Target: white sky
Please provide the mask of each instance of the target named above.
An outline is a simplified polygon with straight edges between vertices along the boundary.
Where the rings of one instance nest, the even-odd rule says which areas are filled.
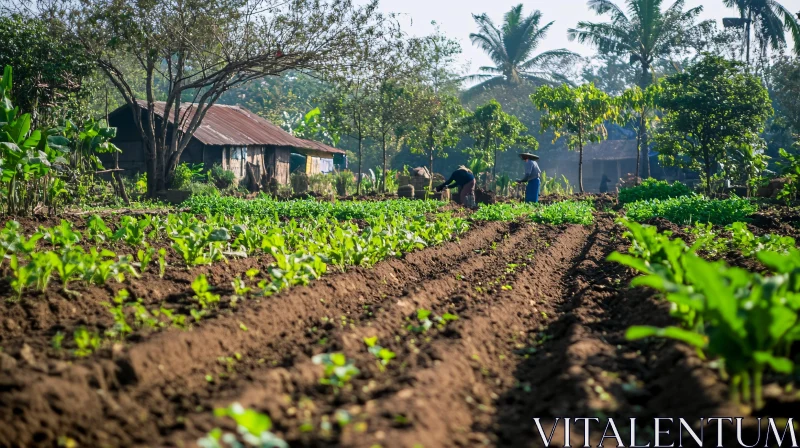
[[[380,11],[401,13],[401,23],[408,34],[419,36],[430,34],[434,29],[430,21],[436,21],[442,31],[449,37],[458,41],[462,47],[461,63],[469,63],[472,71],[483,65],[491,65],[491,60],[478,48],[471,45],[468,35],[477,29],[471,14],[487,13],[497,25],[501,25],[503,15],[513,6],[520,3],[520,0],[380,0]],[[543,13],[543,23],[554,21],[546,38],[537,51],[565,48],[586,56],[594,55],[595,50],[589,46],[569,41],[567,37],[567,29],[576,25],[578,21],[585,20],[599,21],[606,20],[607,16],[598,16],[588,9],[584,0],[551,0],[540,2],[531,2],[523,1],[523,15],[537,9]],[[720,27],[722,17],[738,17],[738,11],[725,7],[722,0],[707,1],[697,0],[686,0],[686,9],[702,5],[701,20],[715,19]],[[800,10],[800,0],[780,0],[783,5],[791,10]],[[674,1],[664,0],[664,7],[671,5]],[[624,4],[624,0],[619,0],[617,4]]]

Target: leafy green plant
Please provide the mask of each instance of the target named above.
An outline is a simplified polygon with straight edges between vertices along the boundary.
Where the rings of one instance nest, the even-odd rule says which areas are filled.
[[[360,371],[354,365],[351,361],[348,361],[344,354],[340,353],[317,354],[312,358],[312,362],[317,365],[321,365],[324,367],[323,376],[320,380],[320,384],[333,386],[336,390],[348,384],[353,377],[359,375]]]
[[[642,222],[655,217],[661,217],[680,225],[686,225],[698,222],[725,225],[735,222],[746,222],[749,216],[757,211],[757,206],[749,200],[735,197],[721,200],[708,198],[701,196],[683,196],[664,200],[656,199],[638,201],[626,204],[624,208],[626,216],[633,221]]]
[[[227,229],[223,228],[212,228],[208,225],[203,223],[197,223],[189,227],[186,227],[169,235],[173,242],[171,247],[182,256],[187,266],[193,266],[203,264],[210,264],[216,261],[224,259],[222,243],[226,242],[230,239],[230,235]]]
[[[260,448],[288,448],[288,444],[269,431],[272,427],[272,420],[266,415],[250,409],[246,409],[237,402],[226,408],[216,408],[213,413],[217,417],[225,417],[230,418],[236,422],[239,435],[247,445]],[[215,428],[205,437],[200,439],[196,442],[200,448],[222,448],[226,446],[233,448],[240,448],[244,446],[238,441],[237,436],[231,433],[223,433],[221,429]]]
[[[146,271],[148,267],[154,258],[156,254],[156,250],[151,246],[147,243],[144,243],[145,248],[137,250],[137,259],[139,263],[139,269],[142,273]]]
[[[121,217],[120,223],[118,229],[113,236],[114,240],[123,240],[131,246],[136,247],[142,245],[147,237],[147,230],[151,225],[152,219],[149,215],[139,219],[127,215]]]
[[[691,196],[693,193],[687,186],[677,181],[671,184],[669,182],[649,178],[644,180],[638,185],[620,189],[618,196],[618,200],[622,204],[643,200],[658,199],[666,199],[687,196]]]
[[[368,351],[378,359],[379,366],[382,370],[388,365],[390,361],[396,357],[396,354],[392,351],[381,346],[377,344],[377,336],[372,337],[364,338],[364,341],[368,348]]]
[[[113,303],[107,302],[104,303],[111,313],[115,323],[113,327],[105,332],[112,337],[119,337],[123,338],[134,330],[132,328],[128,323],[125,314],[125,309],[129,295],[128,291],[125,289],[120,289],[113,299]]]
[[[632,284],[650,287],[660,292],[681,318],[681,327],[658,328],[647,326],[632,326],[627,333],[629,340],[653,336],[671,338],[690,344],[706,356],[718,358],[725,373],[730,376],[732,397],[736,400],[740,399],[758,409],[764,406],[762,387],[764,370],[768,368],[780,373],[792,373],[793,365],[788,356],[792,342],[800,340],[800,252],[793,248],[784,254],[776,252],[759,252],[759,260],[779,274],[767,277],[738,268],[729,267],[723,262],[709,262],[699,257],[680,239],[670,240],[669,234],[659,234],[653,227],[622,221],[629,229],[627,235],[633,242],[629,255],[613,254],[609,258],[631,267],[645,274],[634,279]]]
[[[111,238],[112,238],[113,234],[110,228],[105,223],[99,215],[95,214],[88,219],[87,225],[89,238],[96,243],[102,243]]]
[[[79,327],[74,331],[73,336],[74,340],[77,347],[74,351],[74,355],[80,357],[85,357],[90,355],[99,348],[101,341],[99,334],[88,330],[84,327]]]
[[[193,298],[197,300],[202,309],[206,309],[214,305],[220,301],[220,296],[211,292],[211,288],[204,274],[199,274],[192,282],[191,287],[195,294]]]
[[[445,328],[448,322],[458,320],[458,316],[449,313],[445,313],[441,316],[434,315],[430,310],[422,309],[418,309],[416,315],[417,323],[410,323],[405,329],[414,333],[424,333],[426,332],[435,325],[441,330]]]

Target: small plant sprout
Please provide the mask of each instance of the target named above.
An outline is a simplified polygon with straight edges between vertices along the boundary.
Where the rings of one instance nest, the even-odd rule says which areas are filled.
[[[73,336],[77,347],[74,351],[75,356],[82,357],[88,356],[94,352],[100,345],[101,341],[99,335],[95,332],[91,332],[84,327],[79,327],[74,332]]]
[[[383,371],[390,361],[396,357],[396,354],[390,350],[377,345],[377,335],[372,337],[364,338],[364,341],[368,348],[368,351],[372,354],[378,359],[378,363],[381,371]]]
[[[317,354],[312,359],[313,363],[324,367],[323,377],[319,380],[322,385],[330,385],[337,389],[343,387],[348,384],[351,378],[360,374],[360,370],[354,366],[352,362],[347,360],[344,354],[341,353]]]
[[[441,316],[433,315],[431,311],[424,309],[418,309],[416,318],[419,324],[418,325],[413,323],[409,324],[406,328],[408,330],[415,333],[425,333],[435,324],[439,330],[444,329],[448,322],[458,320],[458,316],[449,313],[445,313]]]
[[[154,258],[156,254],[156,250],[146,242],[144,242],[145,248],[137,250],[137,260],[139,263],[139,268],[140,272],[144,273]]]
[[[57,331],[54,335],[51,341],[51,345],[54,350],[59,351],[62,349],[62,342],[65,336],[61,331]]]
[[[160,248],[158,252],[159,258],[158,257],[159,271],[159,275],[162,279],[163,278],[165,273],[167,264],[166,261],[166,249],[164,248]]]
[[[202,309],[205,309],[219,302],[220,296],[210,292],[211,288],[204,274],[199,274],[192,283],[192,288],[195,293],[194,297],[198,302]]]
[[[272,427],[272,422],[268,415],[250,409],[246,409],[237,402],[226,408],[219,408],[214,410],[214,415],[219,418],[231,418],[237,425],[238,436],[232,433],[223,433],[221,429],[215,428],[206,437],[199,439],[197,443],[200,448],[221,448],[225,447],[240,448],[244,446],[238,439],[244,440],[245,445],[262,448],[288,448],[288,444],[270,431]]]

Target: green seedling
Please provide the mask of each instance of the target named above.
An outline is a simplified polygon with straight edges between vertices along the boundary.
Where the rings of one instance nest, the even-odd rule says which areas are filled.
[[[74,351],[74,355],[80,357],[85,357],[91,355],[100,346],[101,340],[98,333],[89,331],[84,327],[79,327],[72,333],[77,347]]]
[[[51,340],[51,346],[54,350],[59,351],[62,349],[62,343],[64,339],[65,335],[61,331],[57,331]]]
[[[266,415],[253,410],[243,408],[240,404],[235,403],[226,408],[219,408],[214,410],[214,415],[219,418],[224,417],[231,418],[237,425],[238,432],[247,445],[262,448],[288,448],[288,444],[270,432],[272,425],[271,419]],[[226,446],[233,448],[240,448],[245,446],[237,440],[237,436],[231,433],[223,433],[221,429],[215,428],[205,437],[200,439],[196,442],[200,448],[222,448]]]
[[[323,377],[320,380],[320,384],[333,386],[336,389],[341,388],[348,384],[353,377],[359,375],[360,371],[354,366],[352,362],[347,360],[344,354],[341,353],[317,354],[312,359],[313,363],[324,367]]]
[[[211,288],[204,274],[199,274],[193,281],[191,285],[192,289],[195,293],[194,299],[196,299],[202,309],[206,309],[214,305],[220,301],[220,295],[214,294],[211,292]]]
[[[156,250],[151,246],[147,243],[144,243],[146,248],[137,250],[137,259],[139,263],[139,268],[140,272],[144,273],[156,255]]]
[[[396,354],[390,350],[384,348],[377,344],[377,336],[373,336],[375,337],[364,338],[364,341],[368,348],[368,351],[375,356],[378,360],[379,366],[382,372],[387,365],[388,365],[390,361],[396,357]]]
[[[158,256],[159,272],[159,278],[163,278],[165,274],[167,264],[166,261],[166,249],[162,248],[160,248],[158,252],[159,258]]]
[[[113,236],[111,229],[107,226],[100,216],[95,214],[90,217],[88,221],[88,234],[90,239],[96,243],[103,243]]]
[[[437,328],[441,330],[445,328],[448,322],[458,320],[458,316],[449,313],[445,313],[441,316],[433,315],[431,311],[424,309],[419,309],[417,312],[416,317],[418,324],[411,323],[405,328],[409,331],[416,333],[425,333],[436,323]]]

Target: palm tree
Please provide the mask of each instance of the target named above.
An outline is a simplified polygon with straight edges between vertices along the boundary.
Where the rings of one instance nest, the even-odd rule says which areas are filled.
[[[774,0],[723,0],[726,7],[739,9],[740,17],[745,29],[744,35],[746,50],[746,64],[750,66],[750,52],[751,26],[755,28],[758,36],[764,46],[769,45],[775,50],[785,47],[787,43],[786,30],[793,36],[795,54],[800,55],[800,24],[798,20],[800,13],[796,17],[789,10]]]
[[[485,51],[496,65],[479,67],[481,73],[469,76],[465,79],[472,80],[481,80],[479,84],[469,89],[467,93],[502,85],[518,84],[525,80],[548,83],[557,82],[568,82],[564,76],[553,70],[558,63],[578,58],[578,55],[565,49],[559,49],[533,54],[546,35],[553,22],[540,26],[542,13],[538,10],[527,16],[523,16],[523,4],[518,4],[505,14],[502,27],[498,28],[486,14],[472,16],[479,28],[479,32],[470,34],[471,42]]]
[[[652,83],[653,77],[652,67],[657,60],[667,60],[691,43],[691,39],[710,28],[713,21],[695,22],[702,9],[700,6],[684,11],[685,0],[678,0],[666,9],[662,11],[662,0],[626,0],[626,10],[608,0],[589,0],[588,7],[599,15],[610,14],[610,21],[599,23],[580,21],[575,29],[568,29],[568,37],[581,43],[587,43],[596,47],[601,54],[628,56],[631,64],[636,64],[641,68],[639,84],[642,90]],[[642,177],[649,177],[649,151],[645,130],[640,128]]]
[[[589,0],[588,7],[599,15],[610,14],[610,22],[596,23],[580,21],[575,29],[568,29],[568,35],[571,40],[577,39],[579,43],[588,43],[597,47],[601,54],[628,55],[631,64],[637,64],[641,67],[640,87],[645,88],[654,80],[651,70],[657,59],[667,60],[681,49],[689,45],[691,38],[711,26],[712,21],[694,22],[702,10],[700,6],[684,11],[685,0],[678,0],[671,6],[662,12],[662,0],[626,0],[626,12],[619,6],[608,0]]]

